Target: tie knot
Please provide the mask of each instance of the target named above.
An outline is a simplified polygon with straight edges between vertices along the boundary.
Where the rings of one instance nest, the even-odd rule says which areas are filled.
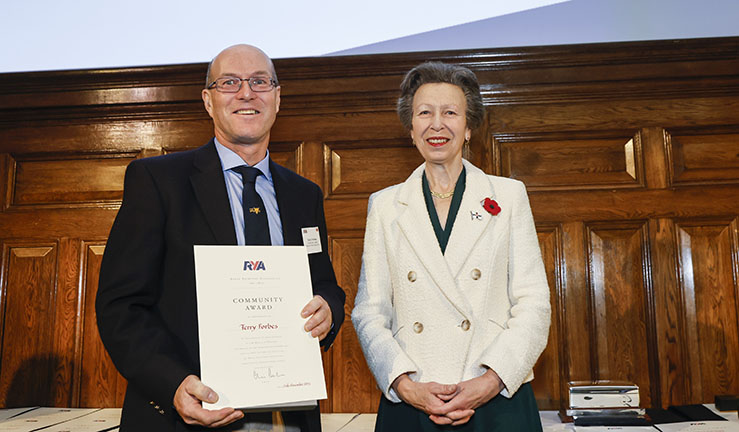
[[[233,169],[241,173],[243,183],[255,183],[257,177],[263,173],[257,168],[246,166],[240,166]]]

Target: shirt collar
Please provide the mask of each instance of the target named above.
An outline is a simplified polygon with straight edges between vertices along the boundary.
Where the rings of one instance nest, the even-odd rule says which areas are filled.
[[[240,156],[230,149],[222,144],[214,137],[215,146],[224,172],[236,167],[241,166],[248,165]],[[260,170],[268,181],[272,182],[271,172],[269,168],[269,151],[268,149],[264,158],[253,166],[254,167]]]

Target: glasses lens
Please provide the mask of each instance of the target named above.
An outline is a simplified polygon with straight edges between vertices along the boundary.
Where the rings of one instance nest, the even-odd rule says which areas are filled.
[[[215,86],[219,91],[227,93],[236,93],[241,89],[242,79],[235,77],[221,77],[215,81]],[[243,81],[248,81],[248,84],[251,90],[257,92],[264,92],[269,91],[275,87],[270,77],[260,77],[258,76],[245,79]]]
[[[223,92],[238,92],[241,86],[241,81],[239,78],[231,77],[223,77],[216,80],[216,88]]]
[[[249,82],[250,88],[254,91],[260,92],[267,91],[271,90],[273,86],[270,77],[262,77],[256,76],[258,77],[253,77],[249,78]]]

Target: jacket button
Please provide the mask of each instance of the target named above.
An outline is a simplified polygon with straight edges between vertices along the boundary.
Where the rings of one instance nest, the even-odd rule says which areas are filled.
[[[155,402],[154,401],[150,401],[149,404],[151,405],[155,405]]]
[[[407,276],[409,281],[411,282],[415,282],[417,278],[416,274],[414,271],[410,271]]]
[[[476,280],[480,279],[481,275],[481,271],[478,269],[476,268],[471,271],[471,276],[473,280]]]
[[[413,329],[415,333],[419,333],[420,334],[423,330],[423,324],[419,322],[415,322],[413,326]]]
[[[165,414],[164,410],[159,409],[161,410],[157,411],[159,412],[159,414],[163,415]]]
[[[153,407],[157,410],[158,410],[161,408],[157,405],[156,405]]]
[[[462,321],[461,326],[461,327],[463,331],[467,331],[470,329],[471,325],[470,321],[466,319]]]

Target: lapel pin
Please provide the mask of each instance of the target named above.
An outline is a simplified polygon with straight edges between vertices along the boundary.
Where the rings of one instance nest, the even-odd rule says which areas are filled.
[[[490,198],[485,198],[481,203],[484,209],[489,213],[494,216],[498,215],[501,211],[501,208],[496,201]]]
[[[477,212],[470,211],[471,220],[475,220],[480,221],[482,220],[482,215]]]
[[[254,213],[258,215],[260,213],[261,209],[262,208],[257,207],[253,207],[249,209],[250,214],[251,213]]]

